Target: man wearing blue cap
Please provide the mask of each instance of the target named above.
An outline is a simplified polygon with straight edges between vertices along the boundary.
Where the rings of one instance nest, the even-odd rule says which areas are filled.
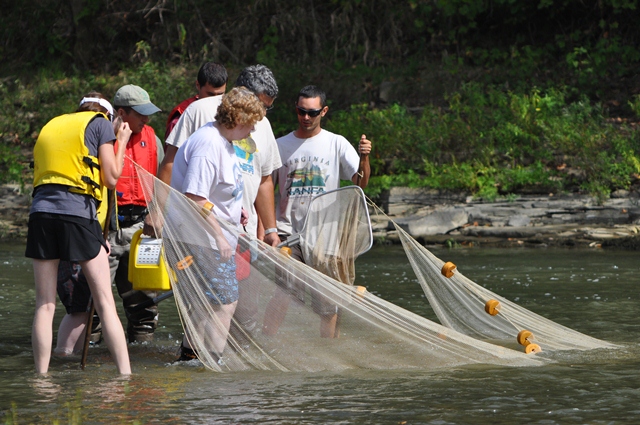
[[[150,101],[149,94],[138,85],[125,85],[116,92],[113,101],[115,114],[128,124],[132,131],[126,150],[123,172],[116,186],[117,212],[117,220],[112,220],[109,240],[111,251],[109,256],[112,282],[114,279],[120,296],[121,296],[128,321],[127,332],[129,342],[143,341],[151,341],[157,325],[157,305],[137,311],[133,309],[137,304],[154,297],[156,293],[133,290],[132,284],[128,279],[129,254],[132,237],[141,228],[146,227],[145,234],[153,234],[147,215],[147,203],[133,163],[137,163],[153,175],[157,175],[158,167],[164,156],[162,143],[148,123],[151,115],[162,110]]]

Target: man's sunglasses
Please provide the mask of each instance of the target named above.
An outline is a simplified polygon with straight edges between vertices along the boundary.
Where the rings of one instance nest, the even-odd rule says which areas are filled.
[[[307,109],[296,107],[298,115],[303,116],[307,115],[312,118],[317,117],[322,111],[322,109],[307,110]]]

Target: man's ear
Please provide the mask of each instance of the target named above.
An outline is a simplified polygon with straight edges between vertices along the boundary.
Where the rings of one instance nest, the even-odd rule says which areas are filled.
[[[126,114],[125,110],[122,108],[118,108],[116,112],[119,117],[124,118],[124,117]]]
[[[324,108],[323,106],[323,111],[321,113],[321,117],[324,117],[327,113],[329,108],[330,107],[326,106]]]

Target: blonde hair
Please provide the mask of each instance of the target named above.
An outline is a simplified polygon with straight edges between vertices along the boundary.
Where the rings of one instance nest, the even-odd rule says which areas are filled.
[[[264,118],[266,110],[263,104],[256,95],[244,87],[236,87],[223,96],[222,100],[215,117],[216,121],[229,130],[239,125],[253,125]]]

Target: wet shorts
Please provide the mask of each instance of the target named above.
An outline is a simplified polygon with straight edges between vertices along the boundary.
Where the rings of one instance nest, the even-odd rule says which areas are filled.
[[[55,259],[70,261],[85,261],[95,258],[99,253],[101,246],[107,247],[103,236],[101,227],[98,221],[74,216],[48,213],[34,213],[29,216],[27,243],[25,257],[44,260]]]
[[[225,262],[222,261],[218,252],[209,247],[204,247],[197,245],[185,244],[185,249],[192,257],[193,261],[191,265],[181,270],[174,268],[179,282],[182,278],[195,277],[197,280],[192,284],[202,285],[205,294],[214,304],[227,305],[237,301],[239,297],[238,281],[236,277],[236,267],[235,256],[232,256],[230,260]],[[188,287],[181,282],[183,287]],[[165,246],[169,247],[172,245],[168,244]]]
[[[312,281],[306,284],[299,279],[284,267],[280,266],[276,266],[276,284],[289,293],[292,298],[295,298],[304,303],[305,301],[305,295],[308,288],[310,293],[312,308],[316,314],[323,316],[336,314],[338,306],[334,304],[325,296],[321,292]],[[290,258],[306,264],[302,250],[299,244],[290,246],[291,251]],[[281,238],[283,242],[287,239]]]
[[[85,277],[81,272],[81,268],[78,262],[60,261],[58,269],[57,288],[58,295],[68,314],[87,312],[91,293]]]

